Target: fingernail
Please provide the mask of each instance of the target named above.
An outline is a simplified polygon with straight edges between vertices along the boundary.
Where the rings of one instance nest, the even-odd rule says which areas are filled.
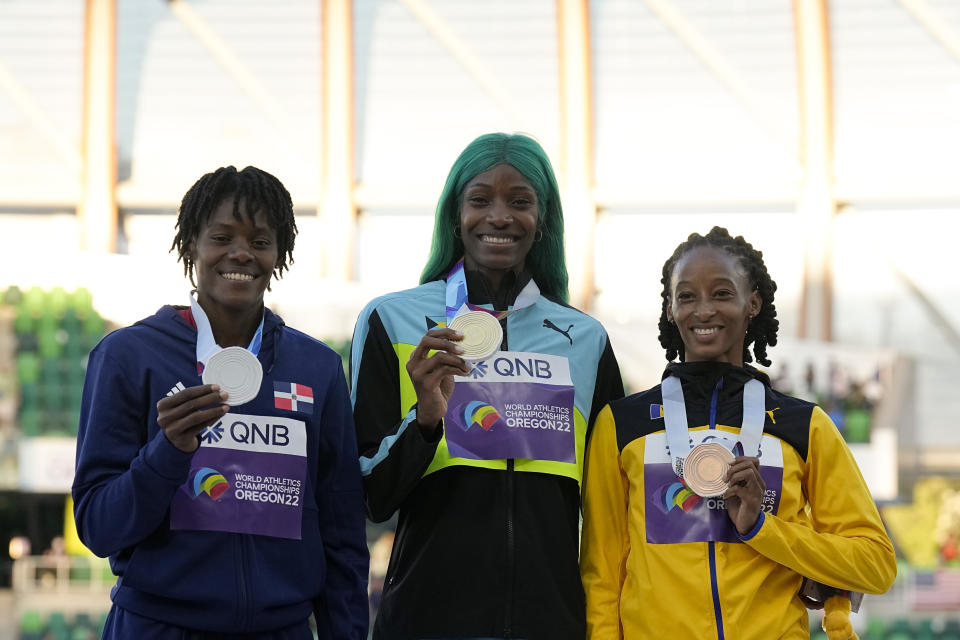
[[[453,331],[456,337],[458,337],[462,338],[464,334],[461,332],[454,330]]]
[[[218,391],[220,390],[220,386],[216,384],[212,384],[210,387],[211,391]]]
[[[464,349],[460,347],[457,345],[453,345],[453,349],[455,353],[460,354],[464,353]]]
[[[221,391],[220,396],[221,398],[225,400],[226,399],[230,396],[229,395],[226,391]]]

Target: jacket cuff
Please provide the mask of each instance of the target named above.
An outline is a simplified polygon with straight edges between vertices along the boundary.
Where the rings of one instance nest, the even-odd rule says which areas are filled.
[[[194,452],[183,452],[176,448],[167,438],[163,430],[159,430],[144,450],[144,461],[153,471],[163,478],[172,482],[181,483],[185,482],[189,473],[190,465]]]
[[[432,434],[428,437],[423,434],[423,430],[420,428],[421,424],[417,419],[417,405],[414,404],[407,416],[412,416],[412,421],[416,423],[417,431],[420,435],[421,440],[425,443],[430,444],[435,444],[439,442],[444,432],[444,422],[442,417],[439,424],[435,429]]]
[[[743,535],[737,535],[741,541],[748,541],[755,537],[759,532],[765,520],[765,512],[761,509],[756,523],[750,531]]]

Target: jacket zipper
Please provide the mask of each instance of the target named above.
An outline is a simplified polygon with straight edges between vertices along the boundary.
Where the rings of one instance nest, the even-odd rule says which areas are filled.
[[[514,459],[507,459],[506,478],[505,482],[506,500],[506,580],[503,637],[507,639],[512,638],[512,615],[514,591],[515,566],[515,555],[514,510],[515,505],[514,494],[514,483],[515,463]],[[507,318],[503,318],[501,322],[503,333],[501,345],[501,350],[508,350]]]
[[[514,459],[507,459],[507,466],[506,484],[507,502],[506,531],[507,555],[507,582],[504,618],[504,638],[512,638],[512,612],[515,570],[514,501]]]
[[[723,619],[717,579],[715,542],[711,541],[708,544],[708,553],[712,596],[714,609],[714,613],[718,640],[724,640],[723,623]],[[719,391],[723,385],[723,378],[721,377],[714,388],[711,399],[709,418],[709,429],[716,429],[716,421],[718,397]]]
[[[239,572],[237,581],[238,589],[238,603],[239,609],[238,616],[240,624],[240,628],[246,630],[249,625],[248,617],[250,608],[249,603],[248,585],[246,578],[247,571],[246,546],[247,536],[240,534],[236,536],[238,553],[237,552]]]

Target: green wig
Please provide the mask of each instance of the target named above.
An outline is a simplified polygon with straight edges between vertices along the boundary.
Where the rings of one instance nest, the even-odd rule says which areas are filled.
[[[420,284],[443,278],[464,254],[462,239],[454,235],[459,222],[462,197],[466,186],[474,177],[504,163],[511,165],[520,172],[536,191],[538,203],[538,236],[543,236],[533,244],[525,259],[525,266],[544,295],[564,302],[568,301],[568,276],[565,264],[562,209],[557,182],[548,157],[538,142],[523,134],[490,133],[476,138],[463,151],[450,169],[436,209],[432,243],[429,257],[421,275]]]

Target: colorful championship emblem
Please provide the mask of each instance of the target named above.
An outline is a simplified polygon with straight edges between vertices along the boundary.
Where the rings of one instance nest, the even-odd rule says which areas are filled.
[[[477,424],[485,431],[489,431],[500,418],[499,414],[494,407],[486,403],[479,401],[472,401],[465,406],[463,413],[463,420],[464,430],[468,430],[473,424]]]
[[[192,486],[193,490],[193,496],[195,499],[203,493],[210,497],[211,500],[218,501],[230,486],[225,477],[217,470],[207,467],[203,467],[194,474]]]
[[[664,513],[669,513],[675,506],[687,513],[701,501],[701,497],[688,488],[683,482],[673,482],[656,490],[655,495],[657,504]]]

